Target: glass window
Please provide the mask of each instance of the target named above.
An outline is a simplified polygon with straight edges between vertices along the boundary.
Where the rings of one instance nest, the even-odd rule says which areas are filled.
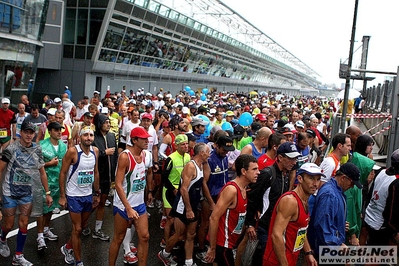
[[[113,14],[112,17],[114,19],[119,20],[126,23],[128,20],[128,18],[127,17],[116,14]]]
[[[91,9],[90,14],[90,19],[89,24],[90,22],[89,29],[89,45],[95,45],[97,40],[102,23],[105,14],[105,10],[99,9]]]
[[[160,8],[160,4],[155,2],[153,2],[151,1],[148,5],[148,9],[156,13],[158,12]]]
[[[180,15],[178,19],[178,21],[182,24],[186,24],[187,18],[187,17],[181,14]]]
[[[87,60],[91,60],[94,50],[95,47],[93,46],[87,46],[87,51],[86,58]]]
[[[89,5],[89,0],[79,0],[78,3],[79,7],[88,7]]]
[[[146,7],[148,4],[148,0],[135,0],[135,5],[141,6],[142,7]]]
[[[66,6],[69,7],[77,7],[77,0],[67,0]]]
[[[109,0],[91,0],[90,6],[93,7],[95,7],[106,8],[108,5]]]
[[[166,17],[170,16],[169,15],[170,9],[168,7],[161,5],[159,9],[159,12],[158,13],[163,16]]]
[[[64,43],[67,44],[74,44],[75,42],[75,29],[76,13],[76,9],[73,9],[67,8],[66,13],[66,20],[64,32]]]
[[[63,53],[63,57],[66,58],[73,58],[74,45],[73,47],[73,45],[64,45]]]
[[[188,17],[186,25],[190,27],[194,27],[195,21],[193,19],[189,18]]]
[[[85,53],[85,46],[81,46],[77,45],[76,47],[75,45],[75,58],[78,59],[84,59],[86,58]]]
[[[124,12],[122,13],[129,14],[130,16],[132,9],[132,5],[124,1],[120,1],[122,0],[116,2],[114,10],[115,9],[117,11]]]
[[[179,13],[173,10],[171,10],[169,14],[169,18],[173,20],[178,20],[179,14]]]
[[[79,9],[78,12],[78,16],[77,35],[77,39],[76,43],[79,44],[86,44],[87,29],[88,19],[88,10],[86,9]]]

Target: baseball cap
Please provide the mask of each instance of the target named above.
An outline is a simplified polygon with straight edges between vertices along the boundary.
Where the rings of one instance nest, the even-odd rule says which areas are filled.
[[[322,169],[317,165],[313,163],[305,163],[298,169],[297,173],[298,175],[304,173],[306,173],[310,175],[320,175],[324,177],[326,176],[322,173]]]
[[[144,113],[141,118],[143,121],[143,119],[147,119],[152,120],[153,119],[151,114],[149,113]]]
[[[185,114],[189,114],[189,108],[185,106],[185,107],[182,108],[182,113]]]
[[[58,103],[62,101],[59,97],[57,97],[54,99],[54,103]]]
[[[54,116],[57,110],[56,108],[51,108],[47,111],[47,115],[53,115]]]
[[[217,139],[216,144],[218,145],[227,151],[234,151],[235,149],[234,145],[233,147],[233,142],[232,138],[231,138],[227,136],[221,136]]]
[[[176,145],[186,142],[188,142],[188,137],[184,134],[180,134],[176,136],[175,139],[175,143]]]
[[[94,116],[89,112],[85,112],[84,115],[86,117],[92,118]]]
[[[257,122],[253,122],[251,125],[251,130],[254,132],[256,132],[262,128],[262,125],[261,124]]]
[[[216,125],[212,127],[210,131],[210,135],[214,135],[217,131],[222,130],[222,128],[220,126]]]
[[[342,172],[344,174],[353,181],[356,186],[360,189],[362,189],[363,186],[362,185],[360,182],[360,171],[358,167],[354,164],[350,162],[348,162],[346,163],[341,165],[338,171]]]
[[[284,135],[288,135],[293,134],[293,133],[289,127],[284,127],[278,132],[281,133]]]
[[[127,103],[127,104],[132,103],[132,104],[136,104],[136,101],[134,99],[130,99]]]
[[[265,114],[261,113],[260,113],[256,115],[255,118],[257,120],[262,121],[266,121],[267,119]]]
[[[146,92],[146,96],[152,96],[152,94],[148,92],[147,94]]]
[[[191,124],[193,127],[199,125],[207,126],[209,122],[206,121],[201,118],[193,118],[192,122],[191,123]]]
[[[36,128],[34,124],[30,122],[26,121],[24,121],[21,126],[21,129],[22,131],[31,130],[35,132],[36,130]]]
[[[52,122],[48,124],[47,128],[48,130],[55,129],[62,129],[60,128],[64,129],[64,128],[60,123],[56,122]]]
[[[46,103],[46,106],[54,104],[54,101],[51,99],[47,99],[49,100],[46,100],[45,105]]]
[[[138,127],[133,128],[130,133],[130,137],[132,138],[136,138],[134,137],[145,139],[150,137],[150,136],[146,130],[142,127],[140,126],[136,126]]]
[[[243,137],[243,136],[245,132],[244,128],[242,126],[238,125],[234,126],[234,132],[233,139],[238,139],[242,137]]]
[[[1,104],[10,104],[10,100],[7,98],[3,98],[1,102],[3,103]]]
[[[232,111],[227,111],[225,115],[226,116],[234,116],[234,112]]]
[[[296,122],[295,125],[296,127],[300,128],[304,128],[305,126],[303,121],[300,120]]]
[[[186,133],[186,135],[188,139],[188,141],[197,141],[198,138],[192,133]]]
[[[162,124],[162,128],[166,128],[169,127],[169,121],[164,121]]]
[[[100,94],[100,92],[96,90],[95,90],[93,94]]]
[[[104,114],[108,114],[108,107],[102,107],[101,109],[101,113]]]
[[[306,129],[306,133],[314,138],[316,137],[316,134],[314,130],[310,129]]]
[[[290,142],[285,142],[278,147],[277,151],[277,155],[281,154],[285,154],[287,157],[291,158],[295,158],[301,155],[297,150],[297,149],[294,143]]]

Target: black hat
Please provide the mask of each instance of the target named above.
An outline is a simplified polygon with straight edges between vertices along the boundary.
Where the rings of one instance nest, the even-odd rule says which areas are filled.
[[[24,121],[21,126],[21,129],[22,131],[31,130],[35,132],[36,131],[36,127],[33,123],[26,121]]]
[[[218,145],[227,151],[234,151],[235,149],[235,147],[233,145],[233,141],[230,137],[226,136],[221,136],[217,139],[216,144]]]
[[[233,138],[235,139],[239,139],[242,138],[245,132],[245,129],[241,126],[237,124],[234,128],[234,134]]]
[[[356,186],[360,189],[362,189],[363,186],[362,185],[360,182],[360,171],[358,167],[354,164],[350,162],[348,162],[346,163],[341,165],[339,169],[340,173],[341,172],[353,181]]]
[[[306,129],[306,133],[314,138],[316,137],[316,134],[314,130],[310,129]]]
[[[253,122],[251,125],[251,130],[254,132],[256,132],[262,128],[262,125],[261,124],[257,122]]]
[[[197,141],[198,138],[192,133],[186,133],[186,135],[188,139],[188,141]]]
[[[48,124],[47,128],[48,130],[55,129],[62,129],[60,128],[64,129],[64,128],[60,123],[56,122],[52,122]]]
[[[94,116],[89,112],[85,112],[84,115],[85,116],[91,118]]]

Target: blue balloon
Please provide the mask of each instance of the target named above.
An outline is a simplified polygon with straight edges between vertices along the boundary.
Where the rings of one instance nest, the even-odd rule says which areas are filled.
[[[206,88],[205,87],[202,91],[202,93],[206,95],[208,93],[208,89]]]
[[[243,112],[245,113],[241,114],[238,120],[239,124],[244,127],[250,126],[253,122],[253,118],[252,115],[248,112]]]
[[[190,92],[191,90],[192,89],[188,86],[186,86],[185,89],[186,92]]]
[[[206,97],[203,93],[200,98],[200,100],[205,101],[206,101],[207,98]]]
[[[189,93],[190,96],[194,96],[195,94],[196,93],[192,90],[190,90]]]
[[[228,131],[234,132],[234,130],[230,122],[224,122],[221,127],[223,129],[221,130]]]

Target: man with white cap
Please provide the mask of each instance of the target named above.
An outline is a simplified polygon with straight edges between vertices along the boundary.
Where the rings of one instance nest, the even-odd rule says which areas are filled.
[[[320,180],[323,175],[321,168],[313,163],[304,163],[297,172],[298,174],[298,186],[292,191],[287,192],[279,198],[274,209],[270,223],[269,232],[270,239],[267,243],[262,265],[296,265],[300,250],[303,248],[305,252],[308,265],[318,265],[312,254],[311,249],[308,241],[306,235],[310,214],[308,210],[308,200],[310,196],[315,193],[319,186]]]
[[[81,241],[80,237],[83,226],[89,217],[93,207],[97,206],[101,192],[99,189],[99,181],[98,162],[99,152],[98,148],[91,145],[94,140],[94,132],[91,126],[84,126],[79,133],[81,143],[69,148],[63,159],[59,177],[60,195],[59,204],[64,208],[68,208],[73,227],[71,237],[66,244],[61,247],[61,251],[65,257],[65,262],[68,264],[76,263],[77,266],[83,266],[81,259]],[[93,196],[93,187],[95,192]]]
[[[206,127],[209,123],[201,118],[194,117],[192,121],[191,122],[193,133],[197,138],[197,143],[201,142],[206,143],[208,142],[208,140],[205,136],[204,134]]]
[[[10,104],[10,100],[7,98],[3,98],[1,101],[2,105],[0,111],[0,117],[2,118],[0,121],[0,150],[5,148],[9,145],[10,141],[10,140],[14,140],[16,137],[16,122],[14,112],[9,109]]]
[[[25,106],[23,103],[19,103],[18,106],[18,112],[19,113],[15,114],[16,126],[16,130],[15,134],[16,138],[19,138],[20,136],[20,129],[22,124],[24,120],[29,114],[26,112],[25,111]]]

